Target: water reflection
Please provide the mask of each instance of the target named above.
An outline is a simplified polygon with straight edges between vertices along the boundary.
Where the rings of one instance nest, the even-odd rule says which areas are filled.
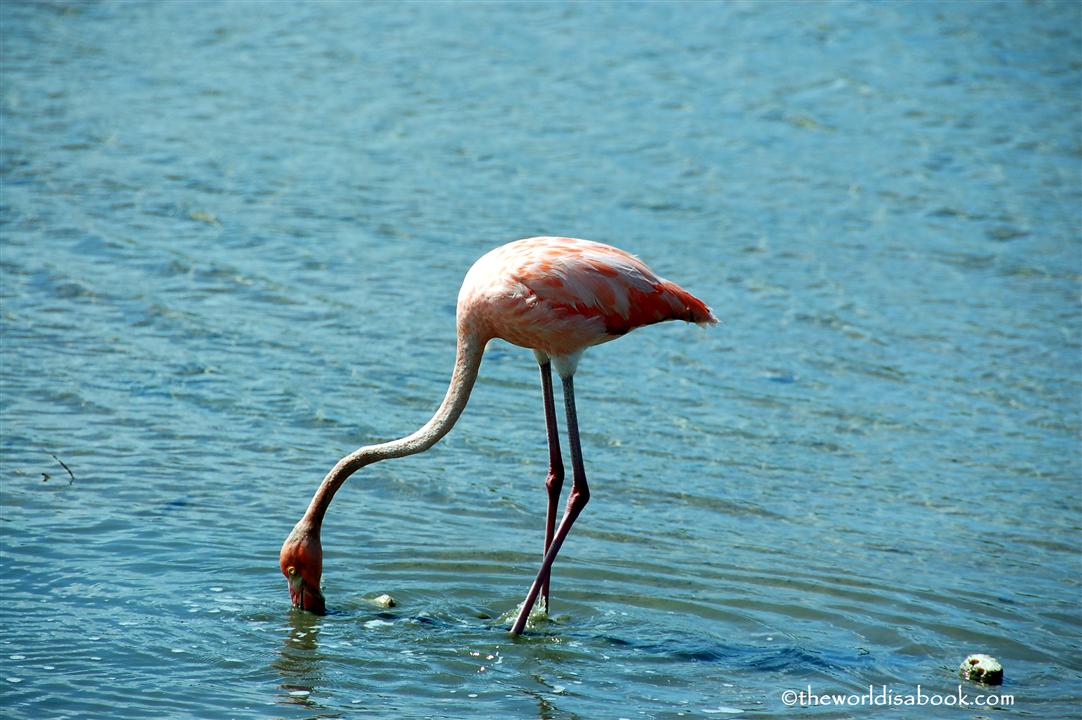
[[[537,715],[540,720],[554,720],[558,717],[562,718],[567,717],[578,717],[575,715],[570,715],[563,711],[559,710],[549,698],[540,693],[527,691],[525,694],[533,698],[537,705]],[[545,684],[540,677],[535,675],[532,679],[541,684]]]
[[[283,642],[278,656],[272,665],[282,679],[278,687],[281,692],[276,696],[276,703],[287,705],[299,705],[314,708],[320,707],[312,697],[314,690],[322,684],[322,674],[326,659],[319,651],[319,636],[322,626],[322,618],[307,612],[291,610],[286,614],[290,632]]]

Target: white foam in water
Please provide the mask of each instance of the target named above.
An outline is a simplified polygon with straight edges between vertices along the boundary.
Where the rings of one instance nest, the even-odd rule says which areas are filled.
[[[368,621],[364,623],[364,628],[372,628],[382,626],[389,626],[393,624],[392,622],[380,619],[374,619]]]

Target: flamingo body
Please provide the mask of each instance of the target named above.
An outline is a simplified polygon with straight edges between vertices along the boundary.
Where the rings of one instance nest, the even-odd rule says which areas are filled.
[[[550,357],[572,356],[591,346],[606,342],[642,326],[673,319],[706,324],[717,322],[704,303],[680,287],[657,276],[638,258],[614,247],[591,241],[559,237],[534,237],[506,244],[482,256],[468,271],[458,298],[459,317],[485,327],[491,335],[523,347],[539,351]]]
[[[360,448],[341,459],[325,477],[304,514],[284,542],[280,554],[280,568],[287,579],[293,606],[318,613],[325,613],[325,601],[320,588],[322,569],[321,525],[334,494],[353,473],[367,464],[426,451],[449,431],[465,408],[487,343],[496,337],[534,351],[540,369],[549,452],[549,470],[545,483],[548,495],[543,561],[510,632],[520,634],[538,597],[548,609],[551,566],[573,524],[591,496],[582,458],[572,375],[585,348],[614,339],[638,327],[668,320],[681,320],[706,325],[718,322],[707,306],[680,286],[656,276],[641,260],[613,246],[565,237],[533,237],[509,243],[482,256],[468,271],[458,297],[456,360],[450,384],[441,406],[427,423],[408,437]],[[558,505],[565,476],[554,402],[551,369],[555,368],[562,382],[573,480],[565,511],[557,527]]]

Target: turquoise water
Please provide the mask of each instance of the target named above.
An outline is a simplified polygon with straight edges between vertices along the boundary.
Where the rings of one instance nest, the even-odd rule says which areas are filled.
[[[2,189],[0,421],[0,705],[10,718],[513,717],[567,718],[788,717],[1078,717],[1082,697],[1080,517],[1082,388],[1080,281],[1082,10],[1077,3],[375,4],[345,3],[4,3],[2,21]],[[535,234],[566,234],[618,244],[706,300],[725,324],[706,330],[675,324],[648,328],[586,353],[575,383],[593,497],[555,565],[552,618],[516,641],[505,630],[541,559],[547,453],[536,368],[529,352],[495,342],[460,425],[428,454],[366,468],[340,492],[324,526],[326,618],[291,612],[276,552],[328,467],[352,448],[414,431],[442,399],[454,355],[454,296],[468,266],[493,245]],[[1011,708],[786,707],[785,690],[956,694],[958,663],[973,651],[1002,660]],[[389,610],[370,602],[383,592],[399,601]]]

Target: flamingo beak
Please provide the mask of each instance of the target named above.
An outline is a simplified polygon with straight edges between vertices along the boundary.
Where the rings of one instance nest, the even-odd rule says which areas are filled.
[[[300,573],[296,572],[291,566],[288,571],[287,581],[293,607],[302,609],[320,615],[326,614],[325,599],[318,587],[314,587],[306,583]]]

